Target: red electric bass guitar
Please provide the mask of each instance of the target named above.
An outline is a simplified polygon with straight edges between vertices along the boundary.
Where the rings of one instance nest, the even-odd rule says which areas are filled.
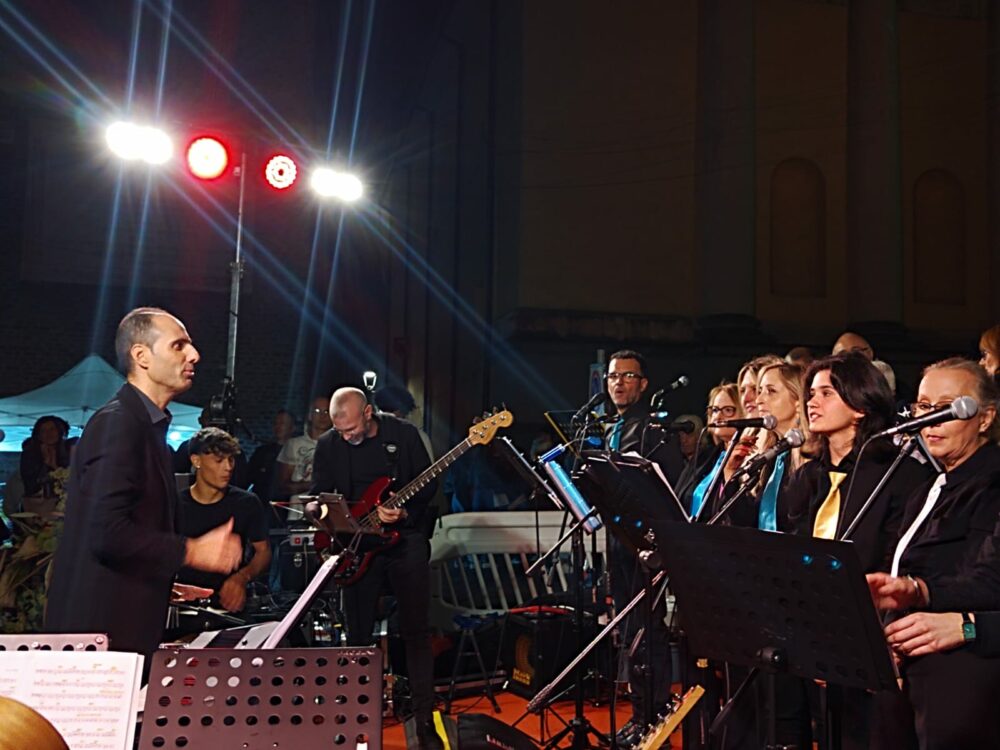
[[[470,428],[468,437],[436,461],[408,484],[391,496],[386,496],[393,479],[384,477],[372,483],[366,490],[361,499],[350,505],[351,514],[361,528],[340,551],[342,559],[333,572],[332,576],[337,585],[348,586],[360,580],[367,571],[374,556],[399,542],[400,531],[383,528],[376,509],[379,505],[392,509],[399,508],[441,474],[472,446],[490,443],[499,429],[509,427],[513,422],[513,415],[505,410],[484,418]]]

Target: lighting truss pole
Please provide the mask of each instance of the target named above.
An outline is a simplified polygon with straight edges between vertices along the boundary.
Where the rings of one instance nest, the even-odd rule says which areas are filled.
[[[231,274],[227,359],[226,366],[226,378],[229,383],[234,383],[239,310],[240,285],[244,269],[242,254],[243,218],[246,168],[246,154],[244,151],[241,156],[239,193],[235,248],[235,260],[230,264]]]

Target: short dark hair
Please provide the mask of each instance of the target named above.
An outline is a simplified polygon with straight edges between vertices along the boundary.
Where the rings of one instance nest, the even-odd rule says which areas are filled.
[[[374,394],[374,398],[375,404],[380,411],[392,413],[396,412],[406,415],[412,412],[416,408],[415,400],[408,390],[402,387],[394,386],[389,386],[378,389]]]
[[[118,367],[122,374],[127,375],[131,373],[133,365],[131,354],[131,347],[137,343],[152,346],[157,337],[153,324],[153,317],[160,315],[171,315],[163,309],[152,307],[140,307],[132,310],[125,315],[118,325],[115,338],[115,348]]]
[[[211,453],[220,456],[228,457],[241,453],[241,448],[238,440],[228,433],[218,427],[205,427],[196,432],[189,442],[189,452],[191,456]]]
[[[804,378],[804,401],[808,402],[813,380],[819,372],[829,371],[831,384],[843,401],[852,409],[864,414],[856,429],[854,447],[860,446],[872,435],[892,425],[894,412],[894,401],[892,392],[884,375],[862,353],[851,351],[824,357],[814,361],[809,367]],[[819,439],[820,449],[825,453],[829,450],[826,436],[814,436]]]
[[[61,439],[66,439],[70,430],[70,426],[68,422],[59,416],[53,415],[45,415],[38,418],[35,422],[32,428],[31,435],[32,439],[38,440],[42,426],[46,423],[50,422],[55,424],[61,435]]]
[[[637,361],[639,364],[641,374],[646,378],[646,361],[643,355],[634,350],[627,349],[623,349],[612,354],[608,360],[608,370],[612,361],[616,359],[631,359]]]

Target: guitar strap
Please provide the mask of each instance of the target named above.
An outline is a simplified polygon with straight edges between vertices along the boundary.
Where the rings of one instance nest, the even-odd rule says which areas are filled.
[[[382,438],[382,443],[386,456],[387,466],[388,470],[387,474],[395,483],[398,478],[399,452],[398,433],[396,426],[388,419],[382,419],[379,433]]]

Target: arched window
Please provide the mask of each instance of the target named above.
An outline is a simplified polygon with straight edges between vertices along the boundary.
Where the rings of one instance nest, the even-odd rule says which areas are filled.
[[[919,303],[946,304],[960,305],[965,303],[967,254],[966,247],[966,214],[964,189],[955,175],[943,169],[934,168],[922,173],[914,183],[913,202],[914,300]]]
[[[769,267],[770,291],[774,296],[795,297],[824,297],[826,293],[826,208],[825,179],[820,169],[814,162],[801,158],[791,158],[778,163],[772,172],[770,184],[770,240]]]

